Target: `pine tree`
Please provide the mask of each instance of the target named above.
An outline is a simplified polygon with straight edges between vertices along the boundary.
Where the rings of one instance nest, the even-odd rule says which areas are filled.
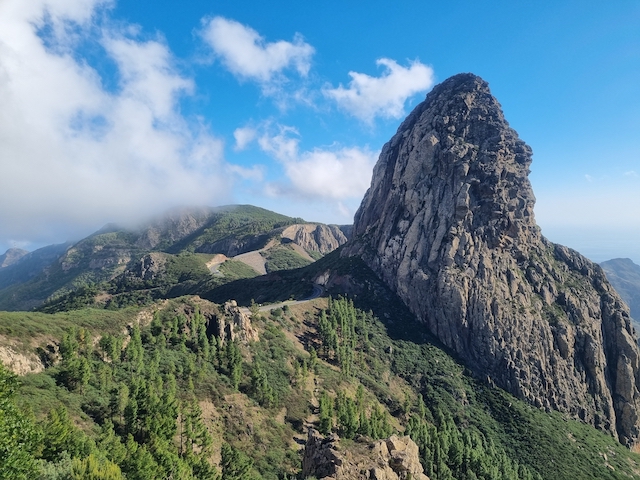
[[[333,427],[333,403],[327,393],[323,392],[320,397],[319,402],[319,431],[324,434],[330,433]]]
[[[269,382],[267,375],[259,361],[255,361],[252,368],[251,379],[252,391],[255,398],[260,404],[266,407],[271,407],[276,403],[275,394],[273,389]]]
[[[108,460],[97,456],[92,453],[84,459],[74,458],[72,464],[72,472],[71,476],[73,480],[119,480],[124,479],[119,466]]]
[[[19,409],[15,403],[15,397],[18,385],[17,377],[0,362],[0,478],[23,480],[36,478],[38,468],[35,459],[36,450],[41,441],[41,433],[36,425],[33,417]]]
[[[65,407],[62,405],[50,411],[43,426],[44,436],[42,443],[43,447],[41,455],[43,459],[50,461],[55,461],[62,452],[66,451],[72,456],[83,456],[89,447],[86,435],[74,426]]]
[[[253,462],[245,455],[227,443],[223,443],[221,447],[221,458],[222,480],[246,480],[253,465]]]
[[[242,356],[238,344],[235,342],[226,342],[226,352],[227,372],[234,388],[237,390],[242,376]]]

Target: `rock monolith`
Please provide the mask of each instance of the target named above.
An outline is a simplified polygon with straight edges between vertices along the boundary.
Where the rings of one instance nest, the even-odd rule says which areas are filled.
[[[565,412],[611,434],[628,446],[637,442],[639,432],[639,353],[628,311],[599,266],[569,248],[554,244],[543,237],[532,212],[536,201],[528,177],[533,152],[506,122],[501,107],[484,80],[472,74],[459,74],[436,86],[405,120],[381,153],[368,191],[355,217],[353,236],[341,254],[360,256],[426,326],[478,375],[537,406]]]

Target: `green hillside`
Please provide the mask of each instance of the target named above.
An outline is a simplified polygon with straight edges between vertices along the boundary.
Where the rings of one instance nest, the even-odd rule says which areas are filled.
[[[249,205],[232,205],[215,208],[207,224],[190,235],[171,245],[164,246],[163,251],[170,253],[176,253],[187,251],[205,253],[230,253],[234,255],[264,247],[271,237],[270,233],[276,229],[296,223],[306,223],[300,218],[292,218],[262,208]],[[235,252],[228,252],[228,248],[237,248]]]
[[[305,268],[229,283],[209,291],[210,296],[234,293],[226,298],[242,298],[261,290],[264,302],[303,294],[314,274],[331,270],[343,279],[331,296],[259,312],[256,305],[250,306],[259,341],[243,341],[239,330],[235,342],[217,333],[221,321],[229,321],[220,306],[197,297],[184,297],[123,310],[77,310],[52,314],[19,312],[0,314],[0,336],[25,355],[46,349],[49,353],[48,368],[16,380],[3,369],[0,373],[0,401],[3,405],[5,430],[0,429],[0,478],[90,478],[149,478],[296,478],[301,468],[301,445],[307,424],[325,432],[335,431],[346,444],[385,437],[394,432],[410,434],[419,446],[425,472],[433,479],[599,479],[640,478],[640,458],[609,436],[560,414],[542,412],[475,378],[433,340],[400,303],[359,260],[344,261],[334,253]],[[19,443],[9,433],[18,424],[26,442]]]
[[[232,205],[218,208],[177,209],[136,229],[124,229],[112,224],[73,245],[65,245],[61,248],[41,249],[44,253],[33,258],[28,255],[22,260],[0,271],[0,310],[29,310],[46,302],[58,301],[66,295],[72,295],[80,289],[94,286],[108,294],[131,292],[134,300],[118,300],[115,304],[144,303],[158,298],[171,297],[192,293],[194,284],[207,280],[210,276],[205,265],[209,255],[220,254],[231,256],[265,247],[270,240],[277,238],[282,227],[296,223],[305,223],[302,219],[289,217],[249,205]],[[145,256],[154,252],[162,254],[166,268],[151,279],[136,278],[134,273]],[[256,275],[258,272],[228,266],[211,282],[216,285],[229,281]],[[291,250],[284,262],[278,255],[270,263],[274,270],[305,265],[310,263]]]

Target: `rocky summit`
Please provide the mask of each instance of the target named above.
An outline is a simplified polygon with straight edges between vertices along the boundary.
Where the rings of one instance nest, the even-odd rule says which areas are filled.
[[[500,106],[484,80],[472,74],[459,74],[436,86],[405,120],[391,140],[384,146],[373,174],[372,183],[355,217],[353,237],[341,254],[361,257],[423,323],[478,376],[541,408],[563,411],[612,434],[626,445],[638,443],[640,395],[639,353],[627,308],[610,285],[600,267],[569,248],[553,244],[542,236],[533,214],[535,199],[528,177],[533,152],[506,122]]]

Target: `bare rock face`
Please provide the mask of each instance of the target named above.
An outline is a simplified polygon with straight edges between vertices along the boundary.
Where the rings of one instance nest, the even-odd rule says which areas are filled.
[[[282,233],[282,238],[286,238],[308,251],[316,251],[324,254],[329,253],[345,243],[348,239],[340,228],[334,225],[312,224],[295,224],[284,229]]]
[[[23,375],[31,373],[38,373],[43,371],[45,366],[40,358],[33,352],[20,352],[20,349],[15,347],[6,337],[0,335],[0,342],[3,342],[0,346],[0,362],[9,369],[9,370],[18,375]]]
[[[29,253],[29,252],[23,249],[17,248],[9,248],[4,254],[0,255],[0,269],[7,267],[16,263],[23,257]]]
[[[216,337],[223,343],[228,341],[233,342],[246,343],[258,341],[259,337],[258,333],[252,324],[248,309],[239,307],[235,300],[227,301],[224,305],[219,306],[198,296],[192,296],[189,304],[182,304],[175,310],[176,314],[186,317],[189,325],[197,311],[204,317],[208,336],[212,335]],[[149,315],[149,320],[149,324],[154,315]]]
[[[243,343],[257,341],[259,337],[257,332],[253,327],[251,321],[250,316],[243,311],[237,304],[236,300],[232,300],[224,303],[224,316],[220,321],[219,330],[218,335],[223,342],[227,340],[232,341],[238,340]]]
[[[132,273],[137,277],[143,280],[153,280],[165,272],[166,258],[164,254],[157,252],[152,252],[145,255],[133,266]]]
[[[532,152],[505,120],[499,104],[491,94],[487,82],[471,74],[459,74],[438,85],[405,120],[394,137],[384,146],[373,174],[372,183],[355,217],[353,239],[343,248],[343,255],[359,255],[447,347],[451,348],[478,375],[539,407],[566,412],[612,434],[625,444],[634,444],[639,436],[640,380],[639,365],[640,357],[628,310],[608,282],[601,268],[574,251],[551,243],[542,236],[533,216],[535,199],[528,178]]]
[[[304,454],[302,472],[303,477],[314,476],[319,479],[332,480],[357,480],[361,479],[390,480],[430,480],[423,472],[423,468],[419,460],[419,448],[408,436],[400,437],[393,435],[389,439],[376,441],[372,443],[356,443],[348,449],[341,448],[338,435],[333,434],[325,438],[316,430],[310,428]]]

